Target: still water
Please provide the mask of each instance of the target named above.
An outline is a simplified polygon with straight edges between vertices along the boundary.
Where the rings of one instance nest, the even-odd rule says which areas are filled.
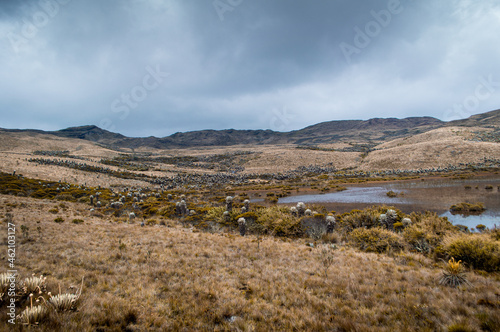
[[[333,209],[338,212],[345,212],[354,209],[362,209],[369,206],[382,204],[394,206],[406,213],[414,211],[433,211],[448,218],[451,222],[474,228],[480,223],[491,229],[495,224],[500,227],[500,178],[494,177],[464,180],[436,179],[423,181],[417,180],[389,183],[365,185],[351,185],[345,191],[322,194],[313,194],[293,196],[280,198],[278,202],[284,204],[293,204],[301,201],[305,203],[326,205],[328,209]],[[451,214],[449,210],[450,206],[462,202],[468,202],[472,203],[483,202],[486,208],[486,212],[479,216],[464,216]],[[397,193],[397,197],[391,198],[385,194],[391,190]]]

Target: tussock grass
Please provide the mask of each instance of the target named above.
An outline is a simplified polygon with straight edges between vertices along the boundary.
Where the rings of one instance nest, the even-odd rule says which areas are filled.
[[[47,288],[53,290],[60,285],[78,285],[84,275],[83,291],[78,301],[78,310],[50,314],[38,324],[37,331],[77,331],[136,330],[140,331],[213,330],[269,331],[276,330],[322,331],[329,330],[386,331],[426,331],[444,330],[458,322],[467,321],[472,330],[478,330],[499,321],[498,309],[494,306],[477,304],[481,298],[495,303],[495,293],[500,292],[500,280],[492,274],[469,273],[468,279],[471,284],[466,291],[438,284],[438,280],[443,268],[421,253],[366,253],[339,243],[325,265],[319,257],[318,248],[305,247],[304,240],[263,236],[258,241],[255,235],[240,236],[236,233],[217,233],[195,232],[193,228],[171,221],[165,226],[141,227],[137,224],[117,223],[87,215],[83,224],[55,224],[44,202],[26,198],[15,198],[27,206],[12,208],[14,221],[25,218],[27,227],[35,228],[39,219],[44,236],[22,244],[16,261],[22,276],[32,273],[47,276]],[[68,214],[75,215],[80,207],[79,203],[68,203]],[[0,324],[6,324],[5,306],[0,306]],[[4,201],[12,197],[0,196]]]

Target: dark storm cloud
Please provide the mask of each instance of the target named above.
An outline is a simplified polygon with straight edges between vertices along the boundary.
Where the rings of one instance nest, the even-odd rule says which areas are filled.
[[[339,119],[380,117],[433,116],[447,120],[496,109],[500,103],[500,79],[499,48],[500,9],[494,0],[481,1],[455,0],[446,2],[401,0],[377,1],[284,1],[217,0],[197,1],[163,0],[90,1],[76,0],[8,1],[0,3],[0,108],[2,112],[2,127],[56,129],[74,125],[93,124],[129,135],[140,136],[164,136],[177,131],[223,128],[293,130],[318,122]]]

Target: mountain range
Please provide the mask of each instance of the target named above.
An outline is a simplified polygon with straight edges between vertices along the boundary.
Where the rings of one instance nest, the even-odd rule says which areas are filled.
[[[472,127],[500,128],[500,109],[490,112],[474,115],[466,119],[456,120],[447,122],[431,117],[411,117],[402,119],[392,118],[375,118],[367,120],[345,120],[324,122],[293,131],[287,132],[280,132],[269,130],[236,130],[232,129],[220,130],[205,130],[177,133],[163,138],[151,137],[134,138],[111,132],[92,125],[72,127],[56,131],[47,131],[28,129],[2,129],[8,132],[28,132],[50,134],[60,137],[84,139],[117,149],[122,148],[138,148],[143,147],[161,149],[181,148],[211,146],[224,146],[254,144],[282,144],[313,145],[343,142],[363,144],[378,144],[398,138],[420,134],[437,128],[453,126]]]

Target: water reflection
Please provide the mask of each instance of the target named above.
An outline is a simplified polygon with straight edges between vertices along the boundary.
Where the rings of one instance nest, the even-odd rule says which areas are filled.
[[[488,211],[480,215],[473,215],[465,216],[457,214],[458,215],[453,215],[448,211],[440,215],[446,217],[454,224],[466,225],[469,229],[476,228],[477,225],[482,224],[489,228],[493,228],[496,223],[496,226],[500,227],[500,215],[492,211]]]
[[[322,194],[314,194],[293,196],[280,198],[278,203],[289,204],[296,203],[301,201],[310,204],[315,203],[327,205],[341,211],[359,204],[360,209],[370,205],[384,204],[394,206],[406,213],[429,210],[446,217],[455,224],[462,224],[474,229],[478,224],[483,224],[489,228],[493,228],[495,224],[500,226],[500,178],[484,178],[482,179],[457,180],[443,179],[420,181],[413,181],[357,186],[353,185],[345,191]],[[470,216],[452,215],[449,211],[449,207],[460,202],[483,202],[488,210],[483,215],[477,216]],[[398,193],[398,197],[391,198],[386,195],[391,190]],[[494,190],[486,188],[493,185]]]
[[[388,190],[387,187],[350,187],[348,190],[324,194],[303,195],[280,198],[278,202],[281,203],[295,203],[301,201],[305,203],[325,203],[329,202],[342,203],[359,203],[382,204],[404,204],[405,200],[399,197],[391,198],[386,195]],[[392,190],[397,193],[401,193],[400,191]]]

